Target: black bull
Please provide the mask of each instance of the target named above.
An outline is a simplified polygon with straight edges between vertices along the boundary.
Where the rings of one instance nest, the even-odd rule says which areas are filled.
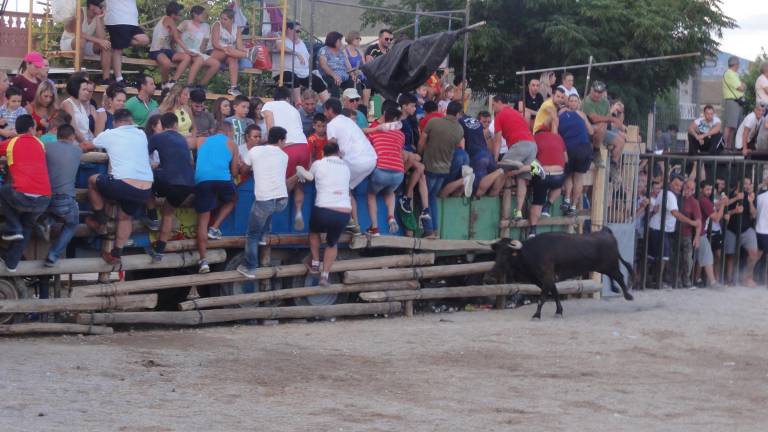
[[[502,239],[492,245],[496,255],[495,267],[484,278],[485,283],[499,283],[504,282],[505,277],[510,281],[534,283],[541,289],[541,293],[534,319],[540,319],[542,308],[548,295],[554,298],[556,305],[556,315],[561,317],[563,310],[556,287],[555,282],[579,276],[589,272],[598,272],[604,274],[620,286],[626,300],[633,300],[633,296],[629,293],[620,269],[620,263],[626,267],[631,276],[633,267],[620,256],[617,242],[611,231],[606,228],[601,231],[580,235],[555,232],[541,234],[523,243],[516,240]],[[611,287],[614,292],[619,292],[612,282]]]

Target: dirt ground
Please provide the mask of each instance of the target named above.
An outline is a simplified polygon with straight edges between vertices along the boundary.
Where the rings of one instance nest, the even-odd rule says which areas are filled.
[[[554,320],[554,304],[545,306],[542,322],[531,322],[532,305],[513,310],[427,314],[410,319],[401,317],[265,326],[238,325],[191,329],[123,331],[112,336],[8,338],[0,340],[0,430],[5,431],[435,431],[500,431],[523,430],[593,431],[768,431],[768,322],[765,315],[767,289],[730,288],[722,291],[690,290],[636,292],[635,303],[618,299],[565,301],[565,320]]]

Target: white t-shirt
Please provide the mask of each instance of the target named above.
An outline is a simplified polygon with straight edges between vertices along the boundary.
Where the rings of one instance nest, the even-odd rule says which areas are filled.
[[[757,196],[756,201],[757,214],[756,223],[756,232],[760,234],[768,234],[768,192],[762,192]]]
[[[151,182],[154,180],[149,158],[147,137],[143,130],[134,125],[125,125],[110,130],[106,130],[100,134],[93,140],[93,144],[97,147],[105,149],[109,157],[112,170],[111,175],[118,180],[128,179]]]
[[[274,126],[278,126],[286,129],[287,133],[286,143],[293,144],[307,144],[307,139],[303,132],[303,126],[300,113],[296,108],[286,101],[271,101],[264,104],[262,112],[268,111],[272,113],[274,121]],[[268,131],[263,131],[265,137]]]
[[[721,120],[715,114],[711,122],[707,122],[704,117],[700,117],[695,120],[695,124],[697,131],[701,134],[705,134],[715,127],[717,125],[721,123]]]
[[[666,209],[665,228],[665,232],[674,232],[675,229],[676,219],[671,212],[678,209],[677,199],[674,193],[668,190],[666,194]],[[651,229],[660,230],[661,218],[661,208],[662,204],[661,199],[661,191],[658,196],[651,198],[650,203],[651,208],[655,207],[658,203],[660,206],[658,212],[653,215],[649,221],[649,226]]]
[[[758,103],[768,104],[768,79],[764,74],[760,74],[756,81],[755,85],[756,97]]]
[[[203,42],[210,37],[210,27],[208,23],[201,23],[199,27],[195,25],[193,20],[184,20],[178,27],[179,32],[181,32],[181,38],[185,45],[192,51],[200,53],[205,49]],[[177,51],[181,50],[181,46],[177,46]]]
[[[106,0],[106,9],[104,21],[105,25],[127,25],[138,26],[139,24],[138,20],[139,18],[138,10],[136,4],[136,0]]]
[[[316,188],[315,206],[323,208],[340,208],[351,209],[351,202],[349,193],[350,175],[350,171],[346,163],[336,156],[329,156],[314,162],[309,170],[314,176],[314,180]]]
[[[576,88],[572,86],[570,90],[565,87],[561,85],[557,87],[561,89],[565,92],[566,98],[568,98],[573,95],[578,96],[579,96],[579,94]]]
[[[747,138],[747,142],[748,142],[757,135],[758,127],[760,122],[754,112],[752,112],[747,115],[739,126],[737,130],[735,141],[735,146],[738,150],[743,148],[743,135],[745,127],[750,129],[750,133]]]
[[[500,156],[505,154],[508,150],[508,146],[506,141],[502,136],[500,147],[500,153],[499,151]],[[495,134],[494,127],[494,123],[492,120],[489,126],[489,132],[493,135]]]
[[[297,78],[307,78],[310,72],[309,67],[310,61],[310,54],[304,42],[300,40],[298,41],[296,46],[294,48],[294,42],[286,38],[285,43],[286,51],[284,59],[284,70],[290,72],[292,69]],[[280,50],[278,45],[272,56],[273,73],[279,74],[280,70]],[[304,60],[303,64],[295,54],[287,52],[291,51],[301,55]]]
[[[265,201],[274,199],[287,198],[288,194],[285,179],[289,159],[287,154],[281,149],[274,145],[258,145],[250,149],[243,160],[244,163],[252,168],[254,183],[254,193],[256,201]]]
[[[327,124],[327,136],[329,140],[335,139],[339,146],[341,157],[351,165],[364,164],[377,160],[377,156],[373,147],[356,122],[343,115],[338,115]]]

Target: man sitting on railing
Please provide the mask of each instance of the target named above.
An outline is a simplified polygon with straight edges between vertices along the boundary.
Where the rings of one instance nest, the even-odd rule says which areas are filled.
[[[716,116],[712,105],[706,105],[703,111],[703,115],[690,123],[688,130],[688,141],[689,147],[688,151],[689,155],[696,155],[697,153],[714,154],[718,154],[723,150],[721,129],[722,127],[721,120]]]
[[[110,77],[111,63],[111,44],[107,37],[103,19],[104,0],[87,0],[86,5],[83,9],[81,17],[81,43],[80,47],[82,55],[91,56],[100,56],[102,72],[102,80],[106,81]],[[74,17],[64,24],[64,29],[60,41],[60,48],[64,51],[75,51],[76,25],[76,18]]]
[[[139,25],[138,20],[139,16],[137,7],[136,0],[106,0],[106,9],[104,21],[108,33],[109,33],[112,50],[112,64],[115,75],[115,80],[119,82],[123,81],[122,70],[122,54],[124,49],[131,47],[145,46],[150,43],[149,37],[145,34],[143,29]]]

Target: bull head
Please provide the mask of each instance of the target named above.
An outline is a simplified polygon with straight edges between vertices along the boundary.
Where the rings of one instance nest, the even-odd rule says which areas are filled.
[[[484,280],[485,284],[503,283],[507,277],[511,279],[513,276],[513,271],[517,263],[519,255],[523,247],[523,243],[518,240],[514,240],[507,238],[503,238],[491,245],[492,250],[496,253],[495,264],[492,270],[485,275]]]

